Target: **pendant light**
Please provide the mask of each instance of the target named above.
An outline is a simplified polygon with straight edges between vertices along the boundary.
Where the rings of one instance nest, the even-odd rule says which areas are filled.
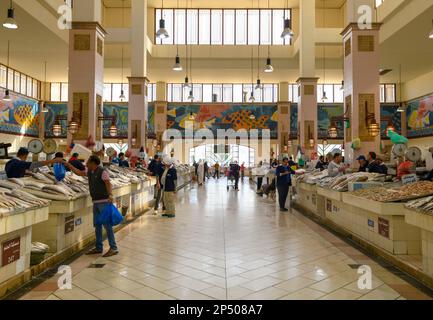
[[[323,95],[321,99],[322,103],[327,101],[328,100],[328,96],[327,98],[325,88],[326,78],[326,47],[327,46],[323,45],[323,75],[324,73],[323,82]],[[322,7],[323,15],[323,22],[325,26],[325,0],[323,0],[323,9]]]
[[[402,113],[405,111],[402,100],[402,78],[401,63],[399,66],[399,106],[397,110],[397,112]]]
[[[164,10],[164,0],[162,0],[162,7],[161,14],[161,18],[159,22],[159,28],[157,32],[156,33],[156,37],[161,40],[169,38],[169,35],[165,27]]]
[[[254,89],[254,49],[252,46],[251,51],[251,91],[249,99],[250,102],[253,103],[255,102]]]
[[[260,46],[258,46],[257,66],[257,79],[255,88],[256,90],[260,90],[263,89],[263,84],[261,83],[260,76],[260,65],[259,67],[260,61]]]
[[[433,39],[433,29],[432,29],[429,35],[429,38],[432,39]],[[432,23],[433,25],[433,21],[432,19]]]
[[[285,17],[284,22],[284,29],[281,35],[281,38],[286,39],[290,41],[294,35],[294,34],[291,28],[291,19],[290,19],[287,17]],[[286,10],[284,11],[288,11],[288,0],[286,0]]]
[[[190,81],[191,79],[190,86],[187,88],[190,88],[189,95],[187,99],[191,101],[192,102],[194,102],[193,87],[192,69],[192,56],[193,50],[192,46],[189,46],[190,50],[190,56],[189,54],[190,60],[189,66],[190,70]],[[192,0],[190,2],[190,6],[192,9]],[[187,79],[186,79],[184,80],[189,80]],[[191,27],[190,29],[192,29]],[[191,30],[190,32],[192,32]]]
[[[183,87],[186,88],[191,88],[191,86],[189,80],[188,74],[189,68],[189,56],[188,52],[189,48],[187,43],[186,45],[186,73],[184,82]]]
[[[179,52],[178,33],[178,19],[176,19],[176,37],[175,41],[177,41],[176,48],[177,52],[175,60],[175,63],[173,67],[173,71],[181,71],[183,70],[182,66],[180,62]],[[179,0],[177,0],[177,8],[179,11]]]
[[[3,101],[9,102],[11,100],[9,88],[9,73],[10,55],[10,41],[8,40],[7,54],[7,58],[6,75],[6,85],[5,96],[3,97]]]
[[[119,100],[122,102],[126,99],[123,88],[124,70],[124,47],[122,43],[121,52],[121,93],[119,97]],[[124,29],[124,0],[122,2],[122,26]]]
[[[45,61],[44,66],[45,66],[44,69],[44,81],[46,87],[47,84],[47,61]],[[48,110],[45,105],[45,101],[42,102],[41,112],[44,113],[48,113]]]
[[[274,70],[274,68],[273,68],[270,56],[270,45],[268,45],[268,56],[266,62],[266,64],[264,68],[264,72],[267,73],[272,73]],[[270,33],[272,29],[272,27],[273,26],[269,25],[269,39],[271,38],[271,34]],[[269,0],[268,1],[268,10],[270,10],[270,7]],[[270,20],[271,22],[271,19]]]
[[[18,25],[15,19],[14,18],[14,14],[13,1],[11,0],[10,2],[10,6],[7,13],[7,17],[2,26],[8,29],[17,29],[18,27]]]

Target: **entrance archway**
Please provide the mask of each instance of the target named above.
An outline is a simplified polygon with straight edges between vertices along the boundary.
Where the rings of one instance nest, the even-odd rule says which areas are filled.
[[[189,154],[189,161],[191,165],[196,161],[204,160],[208,162],[209,165],[213,165],[217,162],[224,167],[229,165],[233,161],[238,161],[239,164],[245,163],[245,167],[253,167],[255,164],[255,149],[245,146],[235,144],[225,145],[219,145],[209,144],[195,147],[190,149]]]

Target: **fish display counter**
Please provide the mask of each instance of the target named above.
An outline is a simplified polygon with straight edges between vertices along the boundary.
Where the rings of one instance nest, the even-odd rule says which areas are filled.
[[[22,282],[22,280],[27,281],[31,279],[30,265],[32,245],[32,228],[37,225],[47,220],[49,215],[49,206],[50,201],[38,199],[27,193],[20,190],[13,190],[3,187],[7,184],[4,183],[0,190],[0,297],[4,295],[8,290],[18,287]]]
[[[192,181],[192,175],[194,171],[195,170],[191,167],[187,165],[178,165],[176,166],[177,174],[178,178],[177,183],[178,190],[182,189]]]
[[[429,277],[433,278],[433,196],[431,196],[407,202],[405,206],[405,222],[418,228],[421,230],[422,262],[422,271],[426,273]]]

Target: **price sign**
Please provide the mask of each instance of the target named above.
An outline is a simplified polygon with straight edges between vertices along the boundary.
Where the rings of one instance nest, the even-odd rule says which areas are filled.
[[[2,251],[2,267],[3,267],[12,263],[20,259],[20,237],[16,238],[8,241],[3,242],[1,247]]]
[[[416,183],[418,179],[416,174],[409,174],[407,175],[403,175],[402,178],[402,184],[405,185]]]

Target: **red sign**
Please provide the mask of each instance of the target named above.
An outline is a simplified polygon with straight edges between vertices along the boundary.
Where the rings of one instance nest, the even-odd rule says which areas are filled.
[[[20,237],[16,238],[8,241],[3,242],[1,248],[2,246],[2,267],[3,267],[12,263],[20,259]]]

